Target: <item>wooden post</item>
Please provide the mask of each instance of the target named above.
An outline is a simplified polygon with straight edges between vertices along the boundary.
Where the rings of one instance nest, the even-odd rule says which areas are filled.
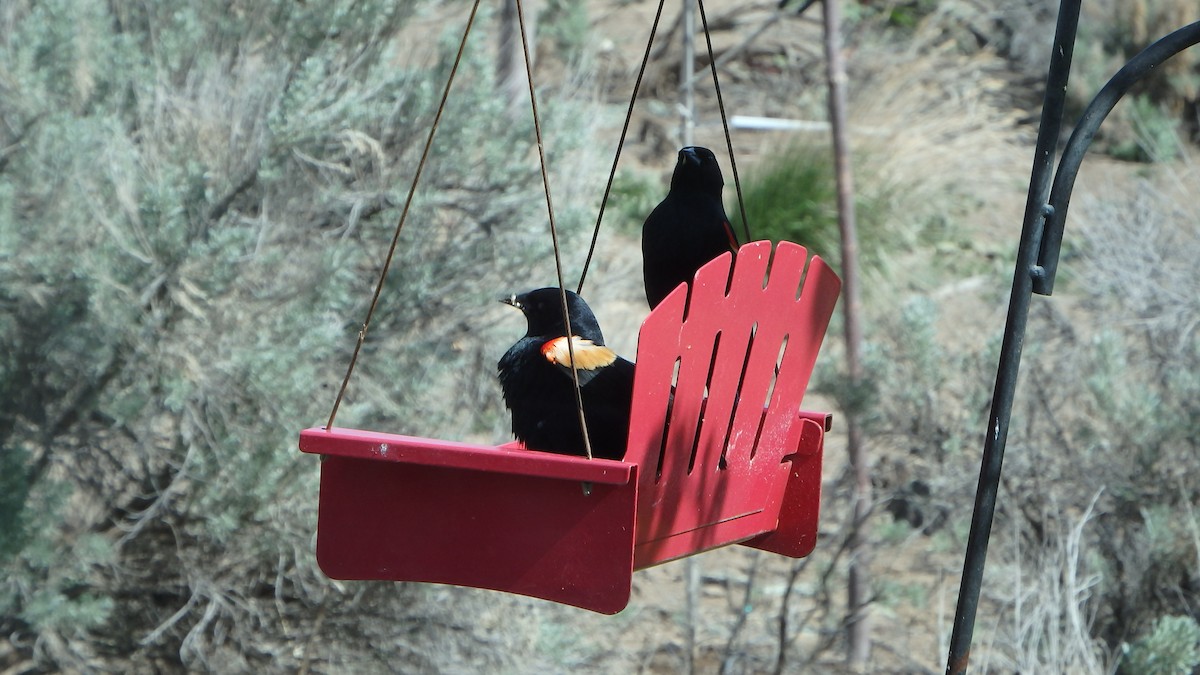
[[[858,389],[862,379],[861,351],[862,338],[855,208],[852,171],[846,124],[846,78],[840,34],[841,14],[839,0],[824,0],[823,7],[828,89],[828,100],[835,168],[837,209],[841,244],[843,291],[843,307],[847,368],[851,387]],[[848,452],[855,479],[853,510],[848,550],[850,554],[847,596],[848,607],[847,634],[848,647],[847,662],[853,668],[863,668],[870,656],[870,632],[868,606],[870,591],[869,566],[869,545],[864,531],[872,499],[870,472],[858,410],[845,410],[848,433]]]

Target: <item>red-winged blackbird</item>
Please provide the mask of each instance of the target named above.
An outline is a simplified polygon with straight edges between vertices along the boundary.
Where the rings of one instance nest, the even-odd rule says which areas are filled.
[[[573,455],[586,455],[580,427],[559,289],[551,286],[508,297],[501,301],[523,311],[528,323],[526,335],[514,344],[498,362],[498,373],[506,404],[511,411],[513,433],[527,448]],[[584,300],[574,293],[566,291],[572,330],[571,340],[593,456],[621,460],[626,449],[633,389],[634,363],[620,357],[606,346],[597,320]]]
[[[681,283],[690,283],[699,268],[725,251],[737,252],[738,242],[724,210],[722,199],[723,178],[715,156],[710,149],[690,146],[680,150],[668,194],[646,219],[642,232],[643,269],[646,298],[652,309]]]

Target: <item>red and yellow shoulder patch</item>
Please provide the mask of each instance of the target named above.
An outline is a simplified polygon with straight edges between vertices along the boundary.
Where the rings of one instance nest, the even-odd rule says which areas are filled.
[[[570,348],[566,337],[560,337],[548,341],[542,346],[541,351],[548,361],[569,369],[571,365],[570,349],[573,347],[576,368],[580,370],[595,370],[612,364],[617,358],[616,353],[607,347],[595,344],[591,341],[577,336],[572,336]]]

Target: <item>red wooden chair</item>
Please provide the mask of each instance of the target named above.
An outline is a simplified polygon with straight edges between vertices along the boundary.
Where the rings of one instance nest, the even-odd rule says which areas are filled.
[[[623,461],[579,458],[525,450],[515,443],[494,447],[346,429],[309,428],[301,433],[300,450],[322,455],[317,550],[319,567],[332,578],[448,583],[518,593],[612,614],[628,605],[633,570],[729,544],[740,543],[794,557],[805,557],[815,547],[824,433],[829,429],[829,414],[802,412],[799,407],[840,289],[840,280],[819,257],[813,257],[805,274],[806,249],[784,241],[772,255],[769,241],[743,245],[730,276],[730,254],[715,259],[697,273],[690,297],[681,285],[648,316],[640,331],[628,452]]]

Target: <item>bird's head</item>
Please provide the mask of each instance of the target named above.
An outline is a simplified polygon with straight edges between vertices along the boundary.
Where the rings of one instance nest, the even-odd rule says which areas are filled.
[[[522,311],[526,318],[528,325],[527,336],[551,338],[564,336],[564,322],[560,289],[556,287],[546,287],[502,298],[501,301]],[[572,334],[590,340],[597,345],[603,345],[604,341],[598,322],[590,308],[582,298],[574,292],[566,290],[568,312],[571,318]]]
[[[678,154],[677,163],[672,177],[671,188],[698,190],[720,197],[724,183],[722,173],[715,154],[708,148],[697,146],[688,146],[681,149]]]

